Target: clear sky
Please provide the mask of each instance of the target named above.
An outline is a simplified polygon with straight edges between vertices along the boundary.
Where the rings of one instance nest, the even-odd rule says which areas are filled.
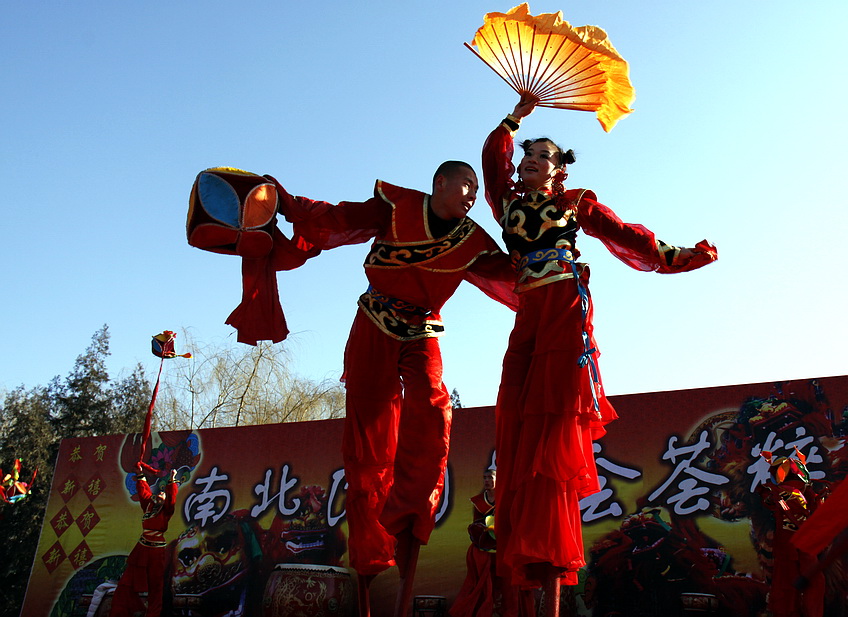
[[[484,1],[246,2],[3,2],[0,6],[0,177],[3,351],[0,361],[0,388],[46,384],[53,375],[65,375],[101,324],[111,327],[114,373],[142,361],[153,378],[157,360],[148,352],[151,334],[186,328],[201,341],[235,343],[234,331],[222,323],[240,299],[240,259],[191,249],[185,241],[186,202],[196,173],[210,166],[227,165],[275,175],[290,192],[332,202],[368,199],[376,179],[427,191],[434,168],[445,159],[466,159],[479,169],[480,149],[487,134],[514,105],[518,96],[466,48],[486,12],[508,10],[514,4]],[[530,2],[531,13],[562,11],[567,22],[601,26],[630,65],[637,96],[633,113],[606,135],[590,113],[540,109],[524,122],[520,136],[548,135],[578,153],[568,183],[592,189],[626,221],[644,224],[669,243],[691,246],[706,237],[719,247],[720,261],[695,273],[667,276],[630,271],[593,239],[583,236],[579,246],[592,268],[597,330],[607,391],[613,394],[845,374],[848,337],[843,244],[848,225],[845,183],[847,134],[844,26],[848,21],[848,2],[826,1],[545,0]],[[278,278],[297,372],[315,379],[338,377],[356,299],[366,284],[361,265],[367,246],[333,250]],[[447,386],[458,389],[466,406],[494,404],[512,314],[465,283],[443,312],[448,331],[442,339]],[[471,215],[497,238],[498,229],[482,196]]]

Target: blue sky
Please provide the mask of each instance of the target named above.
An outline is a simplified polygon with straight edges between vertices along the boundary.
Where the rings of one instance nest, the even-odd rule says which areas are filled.
[[[377,2],[99,2],[7,2],[0,6],[2,207],[2,321],[7,332],[0,362],[0,388],[39,385],[67,372],[102,323],[111,328],[114,373],[140,362],[155,374],[148,338],[164,329],[189,329],[199,341],[237,344],[224,320],[240,299],[240,259],[191,249],[184,240],[187,199],[194,176],[207,166],[228,165],[275,175],[290,192],[332,202],[368,199],[376,178],[425,191],[441,160],[466,159],[479,169],[480,148],[488,132],[511,110],[518,96],[461,44],[471,39],[486,12],[508,10],[513,4],[475,1]],[[561,11],[572,25],[599,25],[630,64],[637,110],[606,135],[592,114],[542,108],[525,121],[520,136],[549,135],[578,154],[569,185],[590,188],[626,221],[644,224],[669,243],[689,246],[706,237],[719,247],[720,261],[694,273],[670,276],[633,272],[584,235],[580,247],[592,268],[597,330],[607,391],[613,394],[842,374],[846,373],[844,238],[848,223],[845,187],[846,145],[844,35],[848,4],[840,0],[807,2],[549,1],[530,3],[532,13]],[[316,379],[337,378],[356,299],[364,289],[364,245],[328,251],[299,270],[278,275],[282,302],[293,334],[287,342],[299,373]],[[447,386],[458,389],[466,406],[493,404],[512,314],[465,284],[442,312],[448,329],[442,340]],[[482,197],[471,216],[497,237],[498,230]]]

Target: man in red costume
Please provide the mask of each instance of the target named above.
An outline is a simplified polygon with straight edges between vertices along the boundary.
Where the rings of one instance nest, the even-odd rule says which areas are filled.
[[[473,508],[473,522],[467,527],[471,543],[466,554],[467,573],[466,578],[449,612],[452,617],[491,617],[496,614],[502,617],[516,617],[519,613],[519,588],[510,585],[508,580],[498,576],[496,572],[496,541],[494,532],[496,471],[494,468],[488,468],[484,474],[484,488],[482,492],[470,498]],[[532,608],[527,604],[524,614],[531,614]]]
[[[164,533],[173,514],[179,485],[176,480],[176,470],[171,471],[169,480],[163,492],[153,495],[142,468],[148,473],[155,473],[155,470],[140,462],[137,465],[136,488],[143,513],[142,522],[142,535],[128,557],[126,567],[115,592],[110,613],[110,617],[131,617],[145,610],[139,593],[147,590],[147,604],[146,617],[157,617],[161,614],[166,556]]]
[[[359,299],[357,312],[345,351],[346,417],[342,449],[347,483],[346,511],[349,529],[350,564],[359,574],[361,612],[368,615],[368,583],[379,573],[397,563],[402,580],[395,614],[406,614],[419,546],[428,542],[443,489],[451,420],[451,398],[442,381],[442,362],[437,338],[445,330],[438,312],[464,279],[514,310],[518,303],[513,291],[515,276],[507,257],[486,232],[465,215],[475,202],[478,185],[476,174],[466,162],[447,161],[434,174],[432,195],[376,181],[374,197],[363,203],[345,202],[333,205],[287,194],[279,185],[281,211],[293,225],[295,239],[304,239],[320,250],[375,239],[364,265],[370,287]]]

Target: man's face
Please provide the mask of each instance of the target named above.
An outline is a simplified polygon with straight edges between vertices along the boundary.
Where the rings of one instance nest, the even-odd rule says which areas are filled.
[[[478,188],[478,183],[476,174],[471,168],[460,167],[444,175],[438,175],[434,184],[434,193],[432,202],[433,210],[439,218],[446,220],[460,219],[465,217],[475,202]]]

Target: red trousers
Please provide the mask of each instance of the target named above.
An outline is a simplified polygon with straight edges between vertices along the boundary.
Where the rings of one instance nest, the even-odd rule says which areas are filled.
[[[444,486],[444,475],[447,462],[452,412],[449,393],[442,382],[442,362],[437,338],[427,338],[411,341],[400,341],[387,336],[360,310],[354,321],[345,354],[346,415],[342,450],[347,484],[346,513],[349,530],[350,565],[362,575],[376,574],[393,565],[397,534],[409,528],[421,543],[426,544],[435,524],[435,516]]]
[[[585,325],[575,280],[564,280],[520,293],[518,312],[505,357],[496,410],[497,434],[496,439],[498,474],[496,531],[498,546],[498,574],[520,586],[539,586],[542,582],[534,578],[525,566],[536,563],[549,563],[564,571],[563,583],[577,584],[576,571],[585,564],[579,500],[599,490],[592,442],[604,434],[603,425],[617,417],[601,389],[598,393],[600,419],[594,407],[592,392],[594,386],[588,368],[577,365],[583,350],[582,331],[584,327],[592,338],[591,307]],[[588,271],[584,271],[584,284],[588,282]]]
[[[166,559],[166,548],[155,548],[136,544],[129,556],[127,564],[115,591],[110,612],[110,617],[132,617],[138,612],[144,612],[144,605],[139,593],[147,591],[147,604],[146,617],[159,617],[161,613],[163,595]]]

